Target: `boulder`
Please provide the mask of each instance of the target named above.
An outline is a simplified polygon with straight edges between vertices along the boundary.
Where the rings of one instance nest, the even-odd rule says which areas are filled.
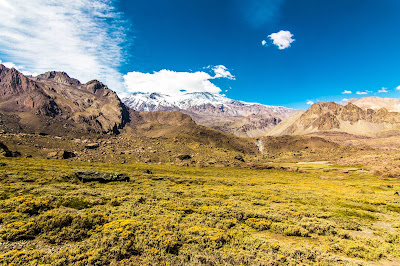
[[[87,170],[76,170],[72,177],[75,177],[84,183],[87,182],[97,182],[102,183],[115,182],[119,182],[123,181],[127,182],[131,179],[129,177],[125,175],[120,173],[102,172],[93,171]]]
[[[185,154],[181,154],[183,155],[179,155],[176,157],[180,160],[189,160],[193,157],[191,155]]]
[[[7,157],[20,157],[21,155],[21,153],[17,151],[10,151],[6,145],[0,142],[0,156]]]
[[[245,161],[241,155],[237,155],[233,158],[236,160],[243,162],[245,162]]]
[[[89,143],[85,145],[85,148],[90,149],[95,149],[99,148],[99,143]]]

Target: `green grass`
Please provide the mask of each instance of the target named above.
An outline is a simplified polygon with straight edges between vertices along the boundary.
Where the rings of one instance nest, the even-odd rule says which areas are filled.
[[[132,164],[113,164],[15,158],[1,160],[8,165],[0,168],[0,236],[3,240],[0,250],[0,264],[5,265],[168,265],[250,265],[271,263],[293,265],[348,265],[384,259],[399,261],[400,239],[399,221],[400,198],[393,195],[400,187],[400,181],[396,179],[379,179],[371,174],[354,172],[343,174],[347,179],[335,179],[339,173],[315,169],[305,172],[273,170],[257,170],[235,167],[182,167],[167,164],[161,165],[136,163]],[[123,173],[130,177],[130,182],[112,183],[83,183],[69,177],[76,169],[82,169]]]

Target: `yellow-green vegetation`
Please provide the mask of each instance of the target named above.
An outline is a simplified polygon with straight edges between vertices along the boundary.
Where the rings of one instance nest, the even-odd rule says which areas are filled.
[[[359,265],[386,260],[399,262],[400,252],[400,197],[393,194],[400,189],[400,180],[391,178],[381,179],[368,173],[350,171],[341,173],[317,168],[305,171],[282,171],[275,169],[254,169],[234,167],[184,167],[168,164],[161,165],[137,163],[113,164],[22,158],[7,158],[2,160],[6,165],[0,167],[0,264],[6,265],[242,265]],[[130,181],[103,183],[93,182],[81,183],[73,174],[77,169],[122,173],[130,177]]]

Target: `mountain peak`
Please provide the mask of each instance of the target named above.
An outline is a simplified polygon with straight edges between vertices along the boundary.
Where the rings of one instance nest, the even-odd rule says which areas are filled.
[[[72,78],[70,78],[68,74],[64,72],[51,71],[47,71],[49,72],[46,72],[37,76],[37,80],[48,80],[59,83],[69,85],[79,85],[81,84],[79,80]]]

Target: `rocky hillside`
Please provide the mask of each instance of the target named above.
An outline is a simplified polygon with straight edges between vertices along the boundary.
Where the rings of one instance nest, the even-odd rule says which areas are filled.
[[[366,109],[370,109],[377,110],[382,108],[386,108],[388,111],[393,112],[400,112],[400,99],[391,98],[371,97],[364,97],[359,99],[353,98],[346,102],[345,104],[351,103],[361,108]]]
[[[35,77],[27,77],[14,68],[9,69],[0,64],[0,120],[1,118],[0,129],[7,132],[33,132],[54,133],[77,132],[81,131],[97,133],[106,133],[110,132],[117,133],[129,120],[128,110],[115,93],[99,81],[94,80],[82,85],[78,80],[71,78],[64,72],[48,72]]]
[[[251,137],[262,136],[273,127],[292,114],[295,110],[283,107],[275,106],[269,106],[256,103],[249,103],[233,100],[221,95],[202,92],[184,93],[178,97],[173,97],[166,95],[155,93],[147,94],[135,93],[123,99],[125,104],[135,110],[140,111],[178,111],[190,115],[196,123],[238,136],[243,137]]]
[[[269,132],[268,135],[276,136],[289,135],[302,135],[312,133],[329,131],[344,132],[356,135],[365,135],[372,134],[386,130],[400,129],[400,113],[394,112],[389,112],[387,109],[383,108],[377,110],[369,109],[363,109],[351,103],[344,106],[331,102],[320,102],[313,105],[306,111],[302,113],[297,113],[287,120]]]

